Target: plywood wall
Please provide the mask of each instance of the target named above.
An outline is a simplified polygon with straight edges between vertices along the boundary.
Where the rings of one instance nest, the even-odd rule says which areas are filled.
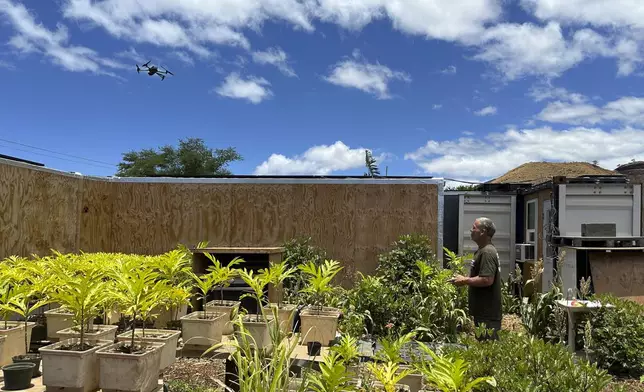
[[[79,216],[80,200],[82,196],[82,179],[77,176],[71,176],[40,170],[34,170],[19,166],[0,164],[0,257],[16,256],[28,256],[32,254],[48,254],[52,248],[63,252],[77,251],[80,236]]]
[[[51,248],[66,252],[77,250],[155,254],[174,248],[179,243],[191,245],[207,240],[212,246],[277,246],[294,237],[309,237],[345,266],[344,276],[349,280],[357,272],[372,273],[377,265],[377,256],[388,249],[399,235],[419,232],[428,236],[438,252],[438,186],[433,184],[259,184],[133,183],[64,175],[0,163],[0,258],[13,254],[47,253]]]

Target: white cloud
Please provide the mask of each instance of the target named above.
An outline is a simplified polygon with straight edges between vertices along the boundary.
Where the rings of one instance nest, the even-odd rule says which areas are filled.
[[[533,85],[528,94],[531,97],[537,102],[540,102],[546,100],[558,100],[576,103],[587,102],[587,97],[582,94],[569,92],[567,89],[560,87],[554,87],[549,80],[548,81]]]
[[[260,30],[262,23],[272,19],[285,21],[297,28],[309,31],[313,30],[306,6],[297,0],[198,0],[177,2],[173,0],[140,1],[108,0],[65,0],[63,15],[69,19],[86,22],[104,29],[110,34],[118,38],[180,49],[187,49],[200,56],[208,56],[209,50],[202,45],[209,43],[234,46],[250,49],[250,43],[240,30],[249,29]]]
[[[455,66],[451,65],[441,71],[442,74],[456,74],[457,70],[457,69]]]
[[[644,130],[627,127],[609,131],[593,128],[574,128],[563,131],[556,131],[548,127],[518,130],[512,129],[502,133],[492,133],[480,138],[472,137],[462,137],[454,140],[442,141],[430,140],[421,148],[405,155],[405,159],[413,161],[430,175],[460,179],[474,179],[485,181],[496,177],[524,163],[534,161],[580,161],[591,162],[596,159],[599,165],[608,169],[614,169],[618,165],[634,159],[644,159]]]
[[[644,9],[640,0],[617,0],[613,1],[599,0],[568,0],[564,1],[552,0],[521,0],[522,4],[537,17],[543,20],[557,20],[563,23],[584,25],[589,24],[605,27],[615,27],[622,28],[627,26],[639,28],[644,28]]]
[[[278,48],[270,48],[265,51],[259,51],[252,54],[253,61],[259,64],[268,64],[272,65],[276,67],[285,75],[291,77],[295,77],[297,76],[295,72],[292,67],[288,63],[288,56],[281,48],[277,47]]]
[[[314,15],[325,21],[333,22],[351,30],[360,30],[368,24],[376,20],[387,18],[391,21],[394,28],[407,34],[423,36],[432,39],[438,39],[460,41],[472,40],[483,31],[486,23],[496,21],[500,16],[502,11],[500,3],[495,0],[463,0],[459,1],[445,0],[434,0],[430,2],[425,0],[356,0],[352,1],[340,0],[310,0],[306,2]]]
[[[360,147],[356,148],[350,148],[341,141],[337,141],[333,144],[329,145],[318,145],[310,148],[302,154],[290,157],[280,154],[273,154],[255,169],[255,175],[329,175],[335,172],[356,169],[360,169],[365,167],[365,148]],[[386,159],[389,155],[385,154],[378,155],[374,154],[376,161],[380,164],[382,160]]]
[[[441,104],[434,104],[432,108],[434,110],[438,110],[442,108],[444,106]]]
[[[0,0],[0,15],[4,14],[17,33],[9,39],[9,45],[14,49],[26,53],[39,53],[44,55],[53,63],[68,71],[77,72],[91,72],[120,78],[112,72],[103,68],[112,69],[126,69],[130,67],[115,61],[101,57],[97,52],[88,47],[69,45],[69,33],[66,27],[59,24],[54,32],[36,21],[23,4],[13,2],[9,0]]]
[[[17,68],[12,63],[2,60],[0,60],[0,68],[2,68],[10,70],[14,70]]]
[[[578,102],[568,102],[556,101],[549,104],[536,116],[540,120],[555,123],[562,123],[576,125],[593,125],[610,122],[617,122],[625,124],[644,124],[644,98],[634,97],[623,97],[608,103],[602,107],[596,106],[588,103]]]
[[[480,110],[475,112],[474,114],[478,116],[484,116],[495,115],[497,112],[497,108],[493,106],[488,106],[484,108],[483,108]]]
[[[188,65],[193,66],[195,63],[193,59],[188,53],[181,51],[176,51],[172,53],[176,58],[177,58],[184,63]]]
[[[258,104],[265,100],[270,98],[273,94],[269,87],[270,83],[265,79],[252,76],[244,79],[237,73],[233,72],[226,77],[222,85],[215,89],[218,94],[224,97],[247,100],[254,104]]]
[[[405,72],[391,70],[389,67],[379,64],[371,64],[360,58],[359,51],[355,50],[353,54],[354,60],[350,59],[338,62],[332,68],[331,73],[324,79],[328,82],[339,86],[357,89],[373,95],[380,99],[387,99],[391,98],[389,91],[389,83],[395,80],[400,80],[406,82],[411,82],[411,77]]]

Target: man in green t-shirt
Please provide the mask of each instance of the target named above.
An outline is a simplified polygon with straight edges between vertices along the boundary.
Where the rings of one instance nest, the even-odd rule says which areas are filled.
[[[498,339],[497,331],[501,329],[502,311],[502,302],[500,268],[499,257],[496,249],[491,242],[496,230],[494,223],[489,218],[481,217],[475,220],[471,229],[471,239],[479,246],[472,261],[469,278],[457,274],[452,281],[455,286],[468,286],[469,302],[469,312],[476,326],[484,325],[488,329],[493,329],[492,339]]]

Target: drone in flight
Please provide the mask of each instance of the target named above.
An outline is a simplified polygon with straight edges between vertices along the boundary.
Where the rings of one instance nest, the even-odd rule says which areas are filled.
[[[174,74],[163,67],[159,66],[159,67],[153,65],[149,67],[150,61],[147,62],[140,67],[139,68],[138,64],[136,65],[137,71],[138,74],[142,69],[143,71],[147,70],[148,75],[152,76],[153,75],[158,75],[163,80],[164,80],[167,74],[175,76],[174,75]],[[163,71],[159,70],[159,68],[163,68]]]

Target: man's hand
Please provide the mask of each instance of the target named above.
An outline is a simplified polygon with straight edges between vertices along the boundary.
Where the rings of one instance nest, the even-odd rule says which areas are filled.
[[[470,279],[466,277],[458,274],[454,276],[454,278],[450,282],[456,286],[463,286],[468,284],[468,280]]]

